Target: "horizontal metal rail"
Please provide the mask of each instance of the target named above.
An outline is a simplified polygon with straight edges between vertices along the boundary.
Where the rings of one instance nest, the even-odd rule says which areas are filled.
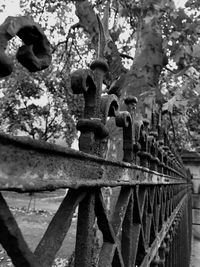
[[[29,191],[33,191],[54,190],[60,188],[77,188],[83,186],[89,187],[100,186],[108,186],[112,187],[129,184],[129,185],[142,184],[176,184],[185,183],[187,180],[162,174],[144,167],[138,166],[123,162],[108,161],[101,158],[71,149],[64,148],[60,146],[48,143],[31,140],[25,140],[8,136],[4,134],[0,134],[0,190]]]

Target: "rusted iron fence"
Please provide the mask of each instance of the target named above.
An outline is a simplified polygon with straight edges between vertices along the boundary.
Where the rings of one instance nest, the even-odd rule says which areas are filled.
[[[103,59],[99,59],[92,63],[90,69],[75,71],[72,75],[72,89],[75,94],[83,93],[85,100],[84,118],[78,121],[77,128],[81,133],[79,140],[80,151],[64,148],[48,143],[11,137],[0,133],[0,190],[14,191],[23,193],[28,192],[49,191],[64,188],[69,189],[65,197],[50,223],[45,233],[34,252],[30,251],[17,224],[4,198],[0,194],[0,242],[11,258],[13,263],[17,267],[43,267],[52,266],[55,257],[70,227],[75,210],[78,206],[78,213],[74,263],[74,267],[109,266],[118,267],[147,266],[188,267],[190,262],[191,230],[191,185],[181,161],[160,122],[160,115],[152,114],[151,122],[145,120],[141,123],[137,122],[134,116],[137,99],[131,96],[127,96],[123,103],[127,111],[120,111],[119,101],[115,95],[102,94],[102,86],[104,75],[108,68]],[[123,162],[106,160],[107,145],[109,134],[107,123],[109,117],[114,117],[117,127],[122,127],[123,153]],[[104,193],[106,187],[112,188],[114,193],[111,212],[109,211]]]

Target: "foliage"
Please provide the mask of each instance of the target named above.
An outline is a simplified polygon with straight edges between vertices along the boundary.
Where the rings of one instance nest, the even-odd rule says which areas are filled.
[[[20,0],[22,14],[30,15],[42,26],[52,45],[53,59],[52,66],[46,70],[35,74],[30,74],[17,63],[13,74],[1,82],[1,94],[0,107],[2,115],[0,121],[2,129],[11,133],[29,135],[34,138],[55,141],[63,138],[69,146],[76,136],[75,125],[76,120],[82,115],[83,105],[83,99],[79,96],[74,96],[70,89],[70,72],[77,68],[89,66],[95,55],[96,45],[94,35],[95,29],[89,31],[82,21],[82,25],[76,23],[81,21],[75,14],[78,5],[77,1],[64,1],[46,0],[40,1]],[[175,127],[176,141],[183,146],[194,147],[198,144],[197,138],[199,133],[198,116],[199,105],[197,104],[200,92],[199,78],[200,74],[200,13],[200,1],[188,0],[184,9],[176,9],[172,1],[159,1],[153,0],[149,1],[149,8],[145,9],[142,1],[131,1],[120,0],[116,1],[89,1],[102,20],[107,3],[110,2],[109,13],[109,34],[122,58],[123,66],[130,69],[137,45],[141,16],[150,22],[156,17],[162,27],[163,45],[163,50],[168,59],[166,67],[162,72],[160,82],[160,89],[163,94],[163,110],[169,112],[172,116],[173,125],[169,122],[169,132]],[[13,56],[18,42],[14,40],[9,47],[9,53]],[[112,84],[112,79],[106,84]],[[181,137],[185,135],[185,140]]]
[[[163,107],[163,110],[168,110],[172,115],[173,122],[176,135],[176,141],[181,147],[190,149],[199,146],[199,137],[198,116],[194,116],[193,109],[194,108],[196,112],[199,108],[198,104],[200,93],[199,86],[200,70],[199,66],[200,60],[200,22],[199,5],[198,1],[187,1],[185,9],[180,9],[165,16],[164,20],[167,24],[167,27],[163,27],[164,38],[164,42],[163,42],[166,53],[170,58],[167,70],[164,71],[161,87],[164,93],[164,97],[166,102]]]
[[[23,135],[28,135],[35,139],[41,139],[47,141],[56,142],[65,141],[66,145],[70,146],[76,136],[75,122],[77,117],[81,115],[81,102],[72,101],[77,98],[73,96],[70,90],[69,66],[76,68],[80,57],[77,53],[76,41],[73,35],[66,36],[69,26],[67,23],[71,23],[72,18],[68,19],[68,12],[71,12],[71,5],[66,5],[63,1],[62,5],[47,1],[37,3],[34,1],[21,1],[21,6],[25,15],[32,15],[35,21],[38,21],[45,28],[45,32],[51,42],[53,54],[53,60],[52,64],[47,70],[36,73],[30,73],[17,62],[15,62],[15,69],[11,76],[6,78],[1,81],[1,94],[0,103],[1,117],[0,121],[2,130],[8,133]],[[17,47],[21,44],[17,37],[11,41],[7,50],[11,57],[14,57]],[[51,22],[53,9],[55,12],[55,18],[51,25]],[[70,59],[73,58],[73,63]]]
[[[75,130],[75,123],[69,111],[64,92],[65,89],[57,78],[52,79],[52,74],[57,75],[49,70],[43,72],[38,74],[31,74],[16,63],[19,66],[15,72],[1,83],[1,100],[0,104],[1,116],[1,126],[6,132],[10,133],[30,136],[34,139],[47,140],[52,142],[64,140],[66,141],[67,145],[71,145],[74,138]]]

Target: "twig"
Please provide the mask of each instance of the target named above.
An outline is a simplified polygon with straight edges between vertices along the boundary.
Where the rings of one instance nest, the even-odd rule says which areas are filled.
[[[49,128],[53,123],[55,120],[57,116],[57,112],[55,115],[49,123],[49,127],[48,125]]]
[[[35,139],[35,134],[33,130],[34,129],[33,124],[29,119],[29,122],[32,129],[29,131],[26,126],[23,130],[23,131],[27,132],[30,136],[32,136],[33,139]],[[26,110],[27,110],[27,114],[28,112],[29,114],[28,109],[27,103],[24,99],[24,97],[20,89],[19,90],[19,94],[20,92],[21,99],[24,105]]]
[[[48,114],[45,118],[45,130],[43,134],[44,140],[47,141],[48,125]]]
[[[52,51],[52,53],[54,53],[58,47],[62,44],[65,44],[66,42],[66,40],[62,41],[61,41],[57,43],[54,47]]]
[[[123,53],[120,53],[120,56],[123,58],[127,58],[133,60],[135,59],[133,57]]]
[[[82,61],[82,58],[78,49],[75,43],[74,42],[73,40],[72,43],[73,44],[76,51],[81,61]]]
[[[174,126],[172,118],[172,115],[170,111],[169,113],[168,111],[170,120],[172,127],[173,134],[174,140],[173,140],[175,144],[176,142],[175,143],[176,139],[176,138]]]
[[[183,77],[184,76],[188,78],[195,84],[195,80],[187,74],[185,73],[183,73]],[[164,67],[164,68],[172,73],[172,74],[176,75],[179,74],[165,66]]]
[[[56,132],[52,132],[52,133],[48,135],[50,136],[47,136],[47,140],[49,140],[55,133]]]
[[[59,46],[63,44],[65,44],[67,46],[68,41],[71,36],[71,31],[76,29],[80,27],[80,25],[81,24],[77,23],[73,25],[69,28],[69,30],[65,40],[63,41],[58,42],[54,47],[54,50],[53,48],[52,53],[54,53]]]

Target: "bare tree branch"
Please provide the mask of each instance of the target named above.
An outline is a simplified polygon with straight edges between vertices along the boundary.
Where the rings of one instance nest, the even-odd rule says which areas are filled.
[[[77,24],[72,25],[69,30],[65,40],[58,42],[53,48],[52,53],[54,53],[60,45],[65,44],[66,47],[69,40],[70,36],[71,38],[71,34],[72,30],[74,30],[78,28],[80,28],[80,24],[79,23],[75,23]]]

